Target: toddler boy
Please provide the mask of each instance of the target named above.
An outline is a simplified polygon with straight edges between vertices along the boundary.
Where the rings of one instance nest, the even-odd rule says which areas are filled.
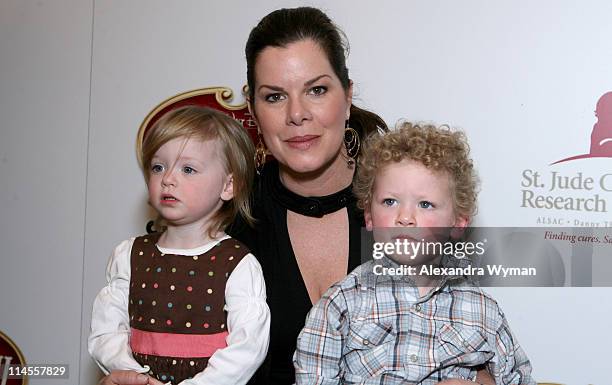
[[[474,384],[478,370],[485,369],[493,376],[497,384],[534,385],[530,363],[511,331],[504,315],[495,300],[460,274],[435,275],[434,268],[452,265],[461,266],[466,260],[436,252],[423,252],[426,244],[448,247],[461,234],[476,211],[477,180],[464,134],[447,129],[403,123],[397,130],[369,138],[362,153],[353,189],[363,210],[367,229],[374,232],[374,241],[411,246],[412,253],[388,252],[359,266],[344,279],[331,287],[310,312],[298,339],[294,360],[297,384]]]

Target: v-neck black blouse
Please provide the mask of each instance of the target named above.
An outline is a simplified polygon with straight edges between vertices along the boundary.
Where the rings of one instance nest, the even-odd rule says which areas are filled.
[[[295,383],[295,377],[292,357],[296,347],[296,339],[305,322],[306,315],[312,306],[305,284],[300,272],[290,240],[287,225],[287,209],[305,216],[320,217],[346,207],[348,216],[349,230],[349,253],[347,274],[360,264],[360,230],[363,225],[363,214],[356,206],[356,200],[352,193],[350,186],[334,194],[322,197],[303,197],[288,190],[280,182],[277,162],[267,163],[260,177],[256,180],[252,204],[253,214],[257,221],[255,228],[251,228],[239,218],[228,230],[229,234],[247,245],[261,264],[267,288],[267,301],[271,311],[270,345],[266,360],[250,383],[258,385],[287,385]]]

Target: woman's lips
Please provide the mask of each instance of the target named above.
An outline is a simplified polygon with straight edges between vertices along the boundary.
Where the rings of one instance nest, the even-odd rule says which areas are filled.
[[[290,138],[284,141],[290,147],[296,149],[303,150],[307,150],[319,139],[319,135],[306,135],[302,136],[295,136]]]

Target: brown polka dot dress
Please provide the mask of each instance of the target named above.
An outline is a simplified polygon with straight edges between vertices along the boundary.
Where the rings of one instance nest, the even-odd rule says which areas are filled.
[[[232,238],[223,240],[201,255],[191,256],[161,253],[156,246],[160,233],[135,238],[131,253],[131,279],[129,295],[129,313],[131,330],[130,345],[135,359],[143,366],[148,366],[151,374],[161,381],[176,384],[204,370],[211,355],[217,350],[225,347],[227,332],[225,305],[225,288],[228,278],[236,266],[249,251],[244,245]]]

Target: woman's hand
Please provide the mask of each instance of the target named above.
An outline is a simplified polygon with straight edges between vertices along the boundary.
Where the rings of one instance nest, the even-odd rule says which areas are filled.
[[[134,371],[126,370],[119,371],[114,371],[100,381],[97,385],[162,385],[164,384],[144,374],[139,373]]]
[[[488,371],[487,369],[481,369],[477,370],[476,383],[484,385],[494,385],[496,384],[495,380],[492,376]]]
[[[438,383],[437,385],[495,385],[495,380],[486,369],[481,369],[477,371],[476,382],[460,379],[448,379]]]
[[[439,385],[480,385],[479,383],[467,380],[459,379],[447,379],[436,384]]]

